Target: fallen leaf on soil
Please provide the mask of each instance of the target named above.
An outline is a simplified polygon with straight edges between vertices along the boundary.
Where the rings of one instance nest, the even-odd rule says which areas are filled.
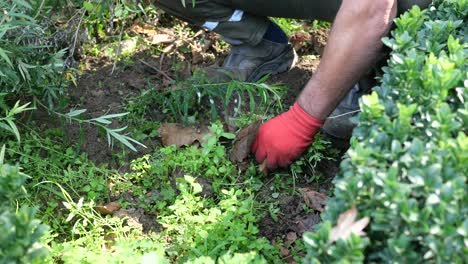
[[[286,249],[288,248],[282,247],[280,249],[280,254],[282,257],[286,257],[290,255],[290,250]]]
[[[192,53],[192,62],[193,64],[197,64],[204,61],[203,60],[202,48],[195,44],[190,44]]]
[[[295,231],[301,235],[307,231],[314,231],[314,226],[321,222],[320,214],[316,213],[318,214],[311,214],[307,216],[307,217],[294,222],[296,224],[293,226],[291,226],[291,229]]]
[[[160,126],[159,133],[162,139],[162,142],[164,146],[174,145],[180,147],[186,145],[192,145],[195,141],[200,143],[204,142],[204,137],[212,132],[205,126],[199,128],[193,127],[185,127],[179,124],[173,123],[165,123]]]
[[[182,44],[185,42],[181,40],[177,40],[173,42],[171,43],[173,44],[168,45],[162,52],[165,54],[171,53],[173,51]]]
[[[269,172],[266,164],[266,160],[262,162],[259,166],[260,171],[262,174],[262,175],[266,177],[267,175],[268,177]]]
[[[155,34],[152,36],[151,43],[152,45],[156,45],[163,44],[172,43],[175,41],[175,37],[171,35],[167,34]]]
[[[151,26],[147,24],[140,25],[137,23],[134,23],[130,29],[133,32],[139,34],[151,35],[156,34],[157,31]]]
[[[104,215],[109,215],[113,214],[113,213],[121,208],[120,204],[117,202],[111,202],[109,203],[104,205],[96,206],[95,209],[100,213]]]
[[[157,30],[153,27],[147,24],[140,25],[136,23],[129,29],[134,33],[147,35],[148,37],[147,39],[154,45],[172,43],[175,41],[175,37],[173,33],[170,29],[161,28]]]
[[[323,194],[312,190],[308,187],[306,188],[299,188],[298,190],[301,194],[307,206],[312,209],[316,210],[320,212],[323,212],[326,204],[326,199],[327,199],[326,195]]]
[[[330,232],[329,242],[333,242],[341,239],[346,240],[351,234],[355,234],[359,236],[366,235],[363,231],[369,223],[370,220],[368,216],[357,221],[355,221],[357,216],[357,210],[354,205],[352,208],[343,213],[339,215],[337,226],[333,227]]]
[[[251,147],[256,137],[259,128],[262,122],[261,121],[257,121],[244,128],[239,132],[234,140],[234,145],[230,157],[231,161],[237,163],[243,162],[247,158],[251,151]]]
[[[288,247],[292,245],[297,239],[298,238],[296,233],[294,232],[289,232],[286,237],[285,246]]]

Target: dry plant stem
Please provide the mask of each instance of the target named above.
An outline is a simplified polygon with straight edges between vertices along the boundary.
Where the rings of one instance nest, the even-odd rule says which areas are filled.
[[[350,115],[361,112],[361,110],[355,110],[353,111],[348,112],[341,114],[337,115],[328,117],[327,119],[335,119],[343,116]]]
[[[86,13],[84,9],[85,8],[80,9],[80,10],[82,13],[81,17],[76,30],[75,33],[73,44],[73,49],[72,47],[71,52],[69,56],[71,58],[73,58],[76,46],[78,35],[79,31],[81,27],[82,21]]]
[[[139,61],[145,65],[149,67],[157,72],[163,76],[168,80],[172,82],[174,82],[176,81],[163,71],[156,67],[148,63],[143,60],[140,59]]]
[[[42,0],[42,1],[38,9],[37,10],[36,15],[35,13],[34,19],[38,19],[37,18],[42,10],[45,2],[45,0]]]
[[[118,56],[120,55],[122,47],[121,42],[122,40],[123,30],[125,26],[122,26],[119,36],[119,46],[116,54],[115,55],[113,66],[110,74],[112,76],[115,70],[117,62],[118,62]]]

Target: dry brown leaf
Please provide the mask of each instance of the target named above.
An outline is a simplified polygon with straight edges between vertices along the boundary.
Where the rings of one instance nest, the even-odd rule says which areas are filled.
[[[139,34],[143,34],[148,36],[147,39],[154,45],[172,43],[176,40],[175,39],[174,33],[170,29],[160,28],[157,30],[153,27],[147,24],[140,25],[136,23],[129,29],[133,32]]]
[[[323,194],[315,191],[308,187],[306,188],[299,188],[298,190],[301,194],[307,206],[312,209],[322,212],[324,211],[326,204],[327,197]]]
[[[286,249],[288,248],[282,247],[280,249],[280,254],[282,257],[286,257],[290,255],[290,250]]]
[[[246,168],[246,160],[249,155],[251,151],[251,147],[255,140],[258,131],[262,123],[261,121],[257,121],[242,129],[237,135],[234,141],[234,145],[232,151],[230,155],[230,160],[235,163],[237,163],[240,168]],[[266,165],[266,160],[259,165],[259,170],[264,176],[268,176],[268,169]]]
[[[256,137],[259,128],[262,122],[261,121],[257,121],[242,129],[237,135],[234,141],[234,145],[230,157],[231,161],[237,163],[243,162],[247,158],[251,151],[251,147]]]
[[[133,32],[139,34],[151,35],[156,34],[157,31],[151,26],[147,24],[140,25],[136,23],[135,24],[134,23],[130,29]]]
[[[290,228],[295,231],[299,234],[303,234],[307,231],[314,231],[314,226],[321,222],[321,220],[320,216],[317,212],[316,214],[311,214],[304,218],[294,222],[295,225],[292,225]]]
[[[205,125],[199,128],[193,127],[185,127],[180,124],[172,123],[165,123],[160,126],[159,133],[162,139],[162,142],[164,146],[174,145],[180,147],[186,145],[192,145],[195,141],[200,143],[204,142],[204,137],[208,134],[212,133]]]
[[[284,247],[288,247],[292,245],[297,239],[298,238],[296,233],[294,232],[289,232],[286,237],[286,240],[284,244],[286,246]]]
[[[167,46],[167,47],[163,49],[163,54],[166,54],[171,52],[177,48],[176,44],[174,43],[171,44]]]
[[[366,235],[363,231],[369,223],[370,220],[368,216],[357,221],[355,221],[357,216],[357,210],[354,205],[352,208],[343,213],[339,215],[337,226],[333,227],[330,232],[329,242],[333,242],[341,239],[345,240],[350,237],[351,233],[360,236]]]
[[[202,50],[198,45],[194,44],[190,44],[192,53],[192,63],[197,64],[201,62],[203,62],[204,58],[203,57]]]
[[[259,169],[263,176],[267,177],[269,174],[268,168],[266,162],[266,160],[264,161],[259,165]]]
[[[165,54],[167,54],[173,52],[175,50],[184,43],[184,41],[179,39],[177,40],[176,40],[169,45],[164,49],[163,50],[162,52]]]
[[[110,203],[103,205],[99,205],[95,207],[96,211],[104,215],[109,215],[113,214],[113,213],[121,208],[120,204],[117,202],[110,202]]]
[[[152,45],[156,45],[172,43],[175,41],[175,37],[174,36],[169,34],[165,34],[161,33],[162,34],[154,34],[151,39],[151,43]]]

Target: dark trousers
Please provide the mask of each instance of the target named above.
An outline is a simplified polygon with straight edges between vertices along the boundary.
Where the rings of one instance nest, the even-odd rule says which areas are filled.
[[[278,17],[322,20],[332,22],[338,11],[341,4],[341,0],[154,0],[154,4],[164,10],[168,13],[190,23],[200,26],[218,33],[224,37],[230,44],[239,44],[244,43],[252,45],[258,44],[261,40],[269,25],[269,21],[268,17]],[[412,6],[417,5],[425,8],[432,0],[399,0],[398,5],[399,13],[404,12]]]

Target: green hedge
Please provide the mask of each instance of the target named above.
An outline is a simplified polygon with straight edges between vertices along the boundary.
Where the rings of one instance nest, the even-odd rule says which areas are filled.
[[[415,7],[396,20],[396,28],[392,33],[392,38],[384,39],[384,43],[393,50],[380,85],[371,96],[363,97],[358,127],[354,131],[351,148],[341,166],[341,172],[335,180],[335,195],[328,203],[326,212],[322,216],[324,221],[316,233],[306,234],[304,238],[308,249],[307,263],[359,262],[392,263],[468,263],[468,229],[466,185],[468,170],[468,140],[466,133],[468,114],[467,75],[467,62],[468,46],[466,42],[468,5],[468,0],[434,1],[433,6],[424,12]],[[332,226],[336,225],[339,215],[356,205],[359,218],[370,217],[370,222],[365,230],[366,236],[353,235],[345,241],[329,242],[329,235]]]
[[[23,185],[28,176],[20,172],[19,166],[13,166],[3,163],[5,147],[0,148],[0,246],[0,263],[42,263],[43,258],[47,255],[47,250],[41,243],[41,239],[46,233],[49,228],[45,225],[41,224],[40,220],[35,219],[36,209],[24,206],[19,207],[17,203],[18,199],[24,198],[25,192]]]

